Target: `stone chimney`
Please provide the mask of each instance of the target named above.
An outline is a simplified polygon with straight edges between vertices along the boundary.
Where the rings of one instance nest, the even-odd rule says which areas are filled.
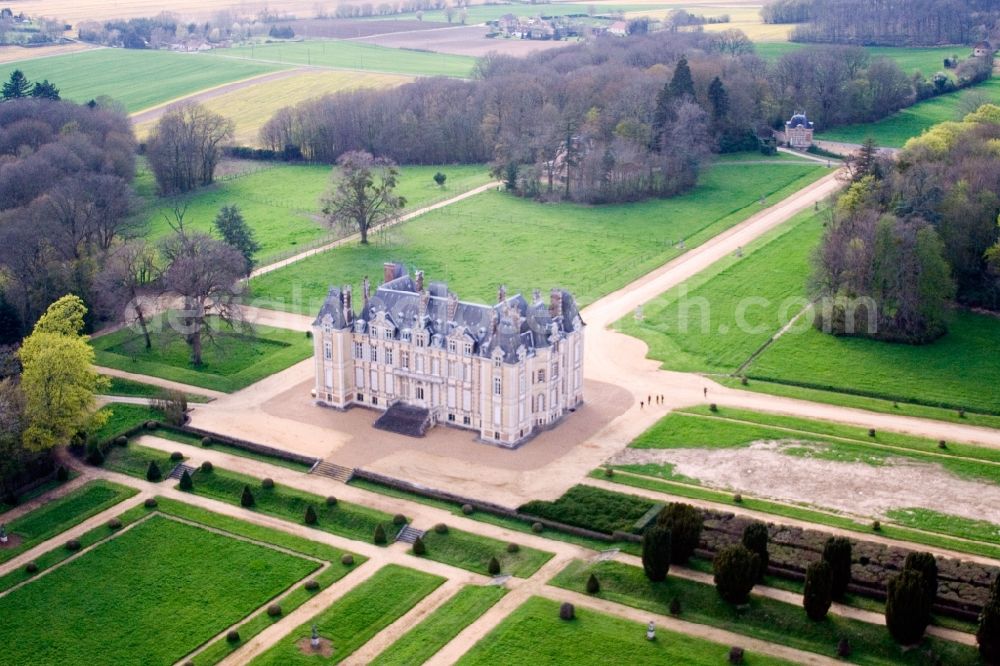
[[[350,285],[346,285],[343,289],[342,293],[343,315],[345,322],[349,323],[353,320],[352,297],[352,289]]]
[[[364,304],[367,305],[370,299],[370,283],[369,278],[366,274],[363,279],[363,294]]]
[[[418,317],[420,320],[422,327],[422,320],[427,314],[427,312],[430,296],[429,292],[425,290],[421,290],[419,294]]]
[[[539,289],[535,288],[532,293],[532,304],[537,305],[542,303],[541,293]]]
[[[549,306],[550,315],[553,319],[562,316],[562,292],[558,289],[552,289],[550,293],[550,308]]]
[[[417,270],[415,273],[415,288],[418,293],[422,293],[424,290],[424,272],[421,270]]]
[[[397,268],[396,264],[393,262],[385,262],[383,266],[383,283],[390,282],[396,278]]]
[[[447,299],[447,317],[448,321],[453,322],[456,320],[457,311],[459,302],[456,294],[449,292]]]
[[[498,299],[497,301],[500,305],[506,301],[507,293],[505,285],[501,284],[498,290]]]
[[[497,311],[495,308],[491,310],[491,333],[496,336],[499,324],[499,316]]]

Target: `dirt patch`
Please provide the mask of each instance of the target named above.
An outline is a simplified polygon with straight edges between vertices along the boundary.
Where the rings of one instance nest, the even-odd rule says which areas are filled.
[[[23,541],[23,538],[19,535],[8,533],[6,542],[0,542],[0,550],[11,549],[18,547]]]
[[[489,38],[485,36],[491,30],[484,26],[451,26],[433,30],[407,31],[363,37],[359,41],[387,47],[426,50],[442,53],[480,57],[492,52],[513,56],[521,56],[542,50],[564,47],[576,42]]]
[[[878,466],[857,462],[839,462],[811,457],[792,456],[782,452],[790,443],[768,441],[754,443],[747,447],[711,450],[701,449],[628,449],[612,458],[613,464],[673,464],[675,473],[698,480],[707,487],[747,493],[754,496],[788,502],[805,503],[862,516],[884,517],[890,509],[919,507],[975,520],[984,520],[1000,524],[1000,486],[959,478],[939,465],[916,462],[905,458],[888,457]]]
[[[301,653],[311,656],[314,655],[319,655],[325,658],[330,658],[334,651],[332,641],[321,637],[319,640],[319,648],[313,648],[311,644],[311,638],[305,637],[296,641],[296,645]]]

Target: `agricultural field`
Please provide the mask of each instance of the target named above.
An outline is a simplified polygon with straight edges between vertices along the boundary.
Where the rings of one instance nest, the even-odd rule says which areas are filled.
[[[481,57],[493,52],[511,56],[523,56],[541,50],[560,48],[576,43],[576,40],[536,40],[500,37],[488,38],[491,29],[482,24],[474,25],[454,26],[426,35],[424,31],[378,34],[364,38],[360,41],[386,47],[406,49],[431,50],[435,52],[477,57]]]
[[[10,45],[0,46],[0,63],[9,63],[34,59],[39,57],[75,53],[93,48],[92,46],[81,42],[70,42],[72,43],[37,46],[28,48]]]
[[[236,331],[225,325],[220,326],[213,342],[206,334],[203,340],[203,364],[198,367],[191,366],[190,349],[184,337],[171,329],[160,317],[151,322],[150,331],[153,343],[151,349],[145,349],[145,339],[140,332],[126,328],[92,339],[98,365],[162,378],[204,388],[228,392],[236,391],[288,367],[311,356],[313,350],[311,342],[298,332],[259,326],[248,333]]]
[[[872,58],[883,57],[893,60],[906,72],[911,73],[919,72],[928,78],[938,71],[945,71],[953,75],[952,70],[944,70],[943,59],[956,57],[964,59],[969,56],[969,48],[950,46],[942,47],[891,47],[865,46],[864,48]],[[775,60],[788,53],[804,49],[826,47],[830,45],[786,42],[767,42],[755,44],[755,53],[766,60]]]
[[[960,120],[967,111],[965,107],[973,101],[978,102],[1000,103],[1000,78],[996,77],[974,87],[925,100],[881,120],[871,123],[845,126],[818,133],[817,140],[851,143],[860,143],[871,136],[879,146],[902,147],[908,139],[917,136],[937,123]]]
[[[394,49],[351,41],[325,40],[279,43],[254,46],[246,46],[214,50],[206,56],[219,62],[249,62],[276,65],[298,65],[388,73],[412,76],[443,76],[467,78],[471,75],[475,59],[470,57],[411,50]]]
[[[306,100],[341,91],[362,88],[382,88],[396,86],[413,79],[398,75],[348,71],[301,71],[287,77],[255,84],[206,98],[202,103],[208,109],[234,121],[235,133],[233,141],[236,145],[260,147],[258,136],[260,128],[280,109]],[[148,120],[134,126],[139,141],[144,140],[157,120]]]
[[[118,49],[95,49],[76,53],[27,60],[0,65],[0,77],[6,80],[14,69],[21,69],[29,80],[47,79],[59,88],[63,97],[78,102],[84,102],[102,95],[107,95],[121,102],[129,112],[136,112],[211,87],[240,80],[278,70],[283,67],[271,63],[215,59],[196,54],[186,54],[163,51]]]
[[[725,662],[729,647],[658,627],[656,641],[645,640],[645,625],[587,609],[577,607],[574,620],[566,621],[559,619],[559,602],[533,596],[506,618],[457,662],[461,666],[491,666],[502,663],[554,666],[571,663],[580,666],[603,666],[611,661],[636,665],[684,664],[694,666],[711,666]],[[746,653],[742,662],[748,666],[757,666],[789,664],[783,660],[759,654]]]
[[[154,515],[131,529],[0,598],[0,613],[5,619],[0,631],[6,662],[21,664],[48,663],[88,663],[98,654],[109,663],[172,663],[316,569],[319,563],[258,544],[235,539],[188,524]]]
[[[317,242],[342,235],[339,231],[330,229],[321,218],[322,197],[329,189],[333,170],[327,165],[274,164],[263,166],[252,163],[249,169],[221,178],[214,184],[169,201],[155,197],[151,172],[143,170],[137,179],[136,189],[146,202],[136,217],[137,231],[150,240],[156,240],[172,233],[168,220],[172,220],[172,208],[175,203],[187,207],[184,218],[186,228],[209,232],[220,207],[237,204],[261,246],[256,258],[259,266],[310,247]],[[484,165],[401,166],[397,192],[407,200],[406,208],[411,210],[487,183],[492,179]],[[444,187],[438,187],[432,177],[439,170],[448,177]]]
[[[615,13],[634,13],[638,15],[652,15],[658,10],[664,10],[672,5],[658,2],[654,4],[630,2],[619,3],[615,2],[594,4],[565,2],[532,5],[526,4],[475,4],[468,7],[465,24],[472,25],[496,20],[507,14],[513,14],[520,17],[552,17],[572,15],[605,15]],[[449,24],[445,10],[428,10],[423,12],[422,21]],[[460,24],[459,10],[456,10],[451,23],[456,26]],[[412,14],[386,16],[384,20],[389,20],[412,16]],[[381,20],[377,17],[370,17],[366,20]]]
[[[317,310],[331,284],[359,283],[364,275],[378,274],[384,261],[397,260],[424,270],[430,280],[443,280],[462,287],[459,296],[464,299],[492,301],[498,284],[506,281],[511,292],[560,286],[570,289],[583,306],[682,253],[681,239],[689,249],[761,210],[760,198],[773,203],[828,173],[820,164],[777,161],[747,169],[724,166],[725,160],[705,171],[696,190],[681,196],[622,205],[586,206],[571,204],[542,204],[498,192],[488,192],[429,213],[418,219],[387,231],[367,247],[356,245],[340,247],[252,280],[253,295],[270,308],[309,313]],[[481,243],[481,229],[491,230],[490,242]],[[495,262],[496,255],[508,258],[505,262]],[[517,276],[518,282],[510,285],[511,276]]]

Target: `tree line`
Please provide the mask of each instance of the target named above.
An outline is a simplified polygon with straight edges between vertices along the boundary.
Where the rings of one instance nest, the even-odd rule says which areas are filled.
[[[836,334],[855,335],[912,343],[925,343],[946,333],[950,305],[1000,310],[1000,161],[994,148],[1000,137],[1000,106],[985,105],[959,123],[943,123],[910,141],[894,162],[879,156],[871,141],[852,162],[853,185],[838,201],[814,262],[813,292],[820,301],[816,326]]]
[[[270,151],[300,153],[307,159],[332,163],[345,151],[364,151],[406,164],[491,162],[496,174],[525,195],[595,202],[620,201],[679,192],[694,184],[689,178],[708,151],[755,149],[758,127],[780,127],[793,111],[805,108],[818,127],[875,120],[915,101],[919,79],[906,75],[894,61],[872,57],[861,48],[821,47],[788,54],[771,64],[754,55],[752,43],[737,30],[718,34],[662,32],[623,40],[603,39],[517,58],[492,54],[477,62],[474,80],[424,79],[389,90],[355,90],[333,94],[279,110],[261,130],[261,141]]]
[[[946,44],[967,44],[987,38],[1000,28],[1000,7],[992,0],[777,0],[761,8],[761,16],[766,23],[799,23],[791,33],[791,41],[894,46],[930,46]]]

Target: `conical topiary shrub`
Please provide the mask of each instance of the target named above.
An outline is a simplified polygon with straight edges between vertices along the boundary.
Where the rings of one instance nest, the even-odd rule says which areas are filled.
[[[380,523],[375,527],[373,539],[374,543],[378,545],[385,545],[387,541],[386,533],[384,528]]]
[[[600,584],[595,574],[591,573],[587,581],[586,586],[586,590],[588,594],[597,594],[600,590]]]
[[[488,573],[493,576],[496,576],[500,574],[501,570],[500,563],[495,556],[491,557],[488,563]]]
[[[159,482],[162,478],[162,473],[157,464],[155,460],[151,460],[147,469],[146,477],[148,481],[153,482]]]
[[[308,505],[304,515],[304,520],[307,525],[314,525],[317,523],[318,519],[315,509],[312,505]]]
[[[193,488],[193,482],[189,473],[186,469],[182,474],[180,478],[179,488],[184,491],[191,491]]]
[[[424,542],[421,537],[417,537],[414,542],[412,548],[413,554],[418,556],[422,556],[426,554],[426,546]]]
[[[252,508],[255,504],[255,500],[252,492],[249,486],[245,485],[242,493],[240,502],[242,507],[247,508]]]

